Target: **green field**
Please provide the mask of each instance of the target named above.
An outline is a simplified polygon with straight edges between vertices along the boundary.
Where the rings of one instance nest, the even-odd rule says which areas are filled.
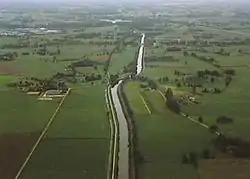
[[[121,73],[123,69],[123,67],[124,67],[129,63],[134,60],[135,60],[135,52],[137,51],[137,47],[126,47],[124,51],[119,54],[114,54],[112,57],[109,70],[112,73]]]
[[[107,167],[109,139],[109,127],[105,109],[104,89],[104,85],[95,85],[97,86],[84,87],[72,90],[72,94],[69,95],[50,128],[49,128],[48,133],[33,155],[22,175],[21,179],[44,178],[90,178],[97,179],[106,177]]]
[[[160,179],[164,176],[168,178],[189,179],[198,178],[198,171],[191,165],[182,164],[181,158],[184,153],[192,151],[200,152],[205,148],[209,147],[210,140],[214,137],[212,134],[198,125],[191,122],[187,119],[174,114],[167,110],[162,97],[158,92],[146,92],[146,96],[154,110],[152,110],[152,115],[148,115],[142,103],[138,92],[139,84],[135,82],[128,82],[125,87],[125,92],[131,107],[134,113],[134,118],[138,131],[138,144],[140,153],[143,157],[144,161],[139,167],[139,178],[149,179],[153,178]]]
[[[41,132],[54,112],[58,104],[58,100],[50,101],[38,101],[36,97],[30,96],[15,90],[7,88],[4,83],[13,78],[10,77],[3,79],[1,76],[0,87],[1,91],[0,96],[2,102],[0,106],[1,113],[0,122],[0,141],[1,149],[0,156],[2,164],[1,165],[0,176],[8,179],[14,178],[17,172],[28,155],[31,149],[37,140]],[[12,161],[11,163],[7,161]]]

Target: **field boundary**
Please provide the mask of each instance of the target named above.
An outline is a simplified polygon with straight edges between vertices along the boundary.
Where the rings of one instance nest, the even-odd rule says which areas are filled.
[[[152,111],[151,111],[149,106],[146,100],[143,96],[141,92],[139,90],[139,94],[142,101],[146,109],[149,114],[152,114]]]
[[[209,126],[196,120],[196,119],[187,115],[183,113],[180,113],[181,116],[185,117],[191,121],[207,129],[209,129]],[[166,98],[163,93],[159,90],[157,90],[159,94],[163,97],[164,101],[166,101]],[[221,135],[221,132],[217,131],[215,131],[215,134],[219,136]]]
[[[111,113],[111,117],[109,117],[110,128],[111,134],[110,134],[112,138],[110,141],[109,156],[108,166],[107,179],[116,179],[117,177],[117,165],[118,157],[117,159],[118,153],[118,130],[117,119],[116,114],[111,96],[110,86],[108,86],[106,91],[106,95],[107,105]]]
[[[124,113],[125,117],[127,121],[129,134],[129,146],[130,144],[129,151],[129,177],[130,179],[134,179],[138,178],[138,170],[136,162],[136,155],[138,154],[137,143],[137,130],[135,124],[134,118],[133,116],[133,112],[128,103],[128,100],[124,91],[124,86],[126,83],[126,79],[118,88],[118,96],[120,100],[121,106]]]
[[[39,145],[46,134],[49,128],[53,122],[61,107],[69,93],[70,93],[71,89],[72,88],[69,88],[65,95],[61,100],[58,106],[53,114],[50,118],[48,122],[42,132],[40,136],[34,145],[31,151],[22,165],[17,174],[15,177],[15,179],[19,179],[20,176],[24,170],[36,149],[37,149],[38,145]]]

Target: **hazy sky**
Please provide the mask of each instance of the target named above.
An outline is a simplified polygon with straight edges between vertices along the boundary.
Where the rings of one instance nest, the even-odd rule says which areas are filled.
[[[217,2],[249,2],[250,0],[135,0],[137,1],[133,0],[0,0],[0,2],[38,2],[42,3],[49,2],[82,2],[80,3],[88,2],[103,2],[101,3],[108,2],[139,2],[156,2],[154,3],[161,2],[166,2],[164,3],[173,2],[187,2],[191,1],[196,2],[205,2],[203,1],[212,2],[210,1]]]

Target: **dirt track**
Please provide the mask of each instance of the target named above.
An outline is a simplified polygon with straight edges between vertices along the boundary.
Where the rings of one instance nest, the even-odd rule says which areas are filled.
[[[13,64],[11,64],[7,62],[1,62],[0,65],[0,75],[10,75],[17,74],[21,72],[21,70]]]

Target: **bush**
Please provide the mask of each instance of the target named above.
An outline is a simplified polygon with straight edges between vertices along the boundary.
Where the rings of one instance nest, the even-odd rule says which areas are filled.
[[[179,104],[175,99],[171,98],[169,99],[167,99],[166,104],[169,109],[174,112],[178,114],[181,112],[180,105]]]
[[[182,86],[180,82],[178,82],[177,85],[177,87],[181,87]]]
[[[224,73],[228,75],[235,76],[235,70],[231,69],[226,69],[225,68]]]
[[[214,124],[210,126],[209,129],[211,132],[215,132],[218,131],[219,127],[216,125]]]
[[[30,55],[30,53],[28,52],[22,52],[22,55]]]

